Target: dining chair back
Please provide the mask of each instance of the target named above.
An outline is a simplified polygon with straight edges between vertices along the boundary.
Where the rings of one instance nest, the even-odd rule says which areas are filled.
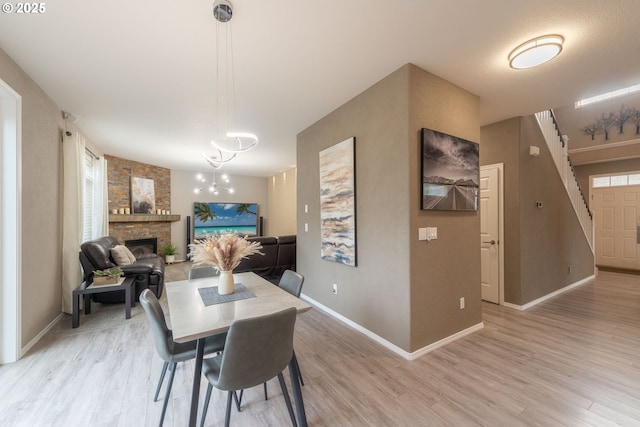
[[[206,266],[204,267],[197,267],[189,269],[188,278],[189,280],[198,278],[213,277],[219,275],[218,271],[215,267],[211,266]]]
[[[232,323],[228,332],[224,351],[221,355],[203,360],[203,373],[209,382],[202,415],[201,425],[204,425],[207,410],[213,386],[228,393],[225,420],[225,426],[228,426],[233,395],[235,391],[255,386],[277,376],[279,380],[285,401],[293,424],[296,425],[295,418],[288,393],[282,373],[292,359],[294,330],[297,312],[294,306],[278,312],[258,317],[237,320]]]
[[[295,296],[298,298],[300,297],[301,291],[304,281],[304,276],[297,272],[290,270],[285,270],[279,281],[278,286],[282,289]]]
[[[196,354],[196,342],[178,343],[174,341],[172,332],[168,327],[165,318],[164,312],[156,296],[148,288],[140,294],[139,300],[148,318],[153,336],[157,353],[164,362],[160,378],[155,392],[154,401],[157,401],[159,394],[167,369],[171,370],[167,386],[159,425],[162,426],[165,415],[175,373],[177,362],[181,362],[194,358]],[[205,342],[204,353],[207,354],[217,353],[223,350],[226,334],[219,334],[208,338]]]

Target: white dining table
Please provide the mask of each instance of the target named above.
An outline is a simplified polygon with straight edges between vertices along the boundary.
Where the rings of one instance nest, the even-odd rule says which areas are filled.
[[[235,283],[242,283],[246,288],[254,293],[255,297],[205,306],[198,288],[217,286],[218,277],[212,277],[170,282],[165,283],[173,338],[177,342],[197,341],[197,346],[189,425],[196,426],[204,346],[204,338],[227,331],[234,320],[270,314],[294,306],[299,314],[311,309],[310,305],[252,272],[234,274]],[[300,386],[298,369],[292,357],[289,370],[299,426],[308,426]]]

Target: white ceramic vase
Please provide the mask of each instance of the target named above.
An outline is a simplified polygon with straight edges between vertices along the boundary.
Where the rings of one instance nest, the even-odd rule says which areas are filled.
[[[234,293],[234,279],[232,271],[221,271],[218,281],[218,293],[221,295],[226,295]]]

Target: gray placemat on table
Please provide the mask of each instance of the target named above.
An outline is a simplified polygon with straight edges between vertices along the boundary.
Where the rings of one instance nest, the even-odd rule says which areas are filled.
[[[235,283],[234,287],[234,291],[232,294],[224,295],[219,295],[217,286],[211,287],[198,288],[198,290],[205,306],[207,306],[256,297],[255,294],[241,283]]]

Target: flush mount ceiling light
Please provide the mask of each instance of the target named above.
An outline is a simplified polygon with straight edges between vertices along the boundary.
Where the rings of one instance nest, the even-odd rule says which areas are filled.
[[[562,51],[564,39],[561,35],[546,35],[528,41],[520,45],[511,51],[508,57],[510,66],[515,69],[526,69],[540,65],[554,58]]]

